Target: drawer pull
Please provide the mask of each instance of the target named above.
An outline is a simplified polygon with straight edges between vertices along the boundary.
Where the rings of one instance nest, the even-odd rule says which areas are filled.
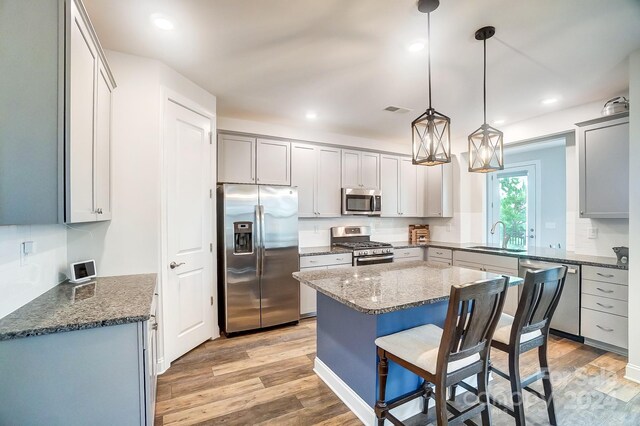
[[[309,263],[317,263],[317,261],[313,260],[309,260]]]
[[[604,308],[609,309],[611,309],[615,306],[611,305],[605,305],[601,303],[597,302],[596,303],[596,304]]]
[[[337,261],[341,261],[344,259],[342,258],[336,258]]]
[[[608,332],[613,332],[614,330],[614,329],[603,327],[599,325],[596,324],[597,327],[602,330]]]
[[[615,291],[611,290],[606,290],[599,287],[597,287],[597,291],[598,290],[604,293],[612,293]]]
[[[616,276],[612,274],[603,274],[598,272],[597,275],[598,275],[605,278],[613,278]]]

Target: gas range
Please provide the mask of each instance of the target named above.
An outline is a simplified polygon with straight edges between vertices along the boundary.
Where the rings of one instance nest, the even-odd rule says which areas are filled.
[[[331,227],[331,245],[346,248],[352,250],[353,260],[353,265],[367,265],[379,263],[388,263],[393,262],[394,250],[392,244],[373,241],[370,240],[371,229],[367,226],[356,226],[352,227]]]

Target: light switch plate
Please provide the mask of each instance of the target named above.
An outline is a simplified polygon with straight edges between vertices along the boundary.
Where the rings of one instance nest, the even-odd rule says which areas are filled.
[[[598,236],[598,228],[592,227],[591,227],[587,229],[587,235],[588,239],[596,239]]]

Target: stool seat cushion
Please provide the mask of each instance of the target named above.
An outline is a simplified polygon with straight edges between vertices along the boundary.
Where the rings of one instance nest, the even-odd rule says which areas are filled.
[[[380,337],[375,340],[375,344],[379,347],[411,364],[416,366],[431,373],[436,375],[438,353],[443,332],[441,328],[432,324],[428,324],[389,335]],[[479,360],[480,358],[479,354],[475,354],[460,360],[450,362],[448,366],[448,373],[458,370]]]
[[[514,317],[508,314],[502,313],[495,331],[494,334],[493,340],[509,345],[510,341],[511,331],[514,319]],[[523,343],[533,339],[541,335],[541,330],[536,330],[531,332],[522,334],[520,342]]]

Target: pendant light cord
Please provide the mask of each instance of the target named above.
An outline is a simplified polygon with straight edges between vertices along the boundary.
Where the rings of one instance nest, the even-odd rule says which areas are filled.
[[[484,116],[484,123],[485,125],[487,123],[486,112],[486,62],[487,64],[486,57],[486,37],[483,41],[484,49],[484,55],[483,59],[484,61],[483,82],[483,96]]]
[[[428,61],[428,91],[429,105],[429,109],[432,109],[431,92],[431,60],[430,55],[431,51],[430,46],[431,42],[430,31],[430,13],[427,13],[427,17],[428,29],[427,33],[428,37],[427,45]]]

